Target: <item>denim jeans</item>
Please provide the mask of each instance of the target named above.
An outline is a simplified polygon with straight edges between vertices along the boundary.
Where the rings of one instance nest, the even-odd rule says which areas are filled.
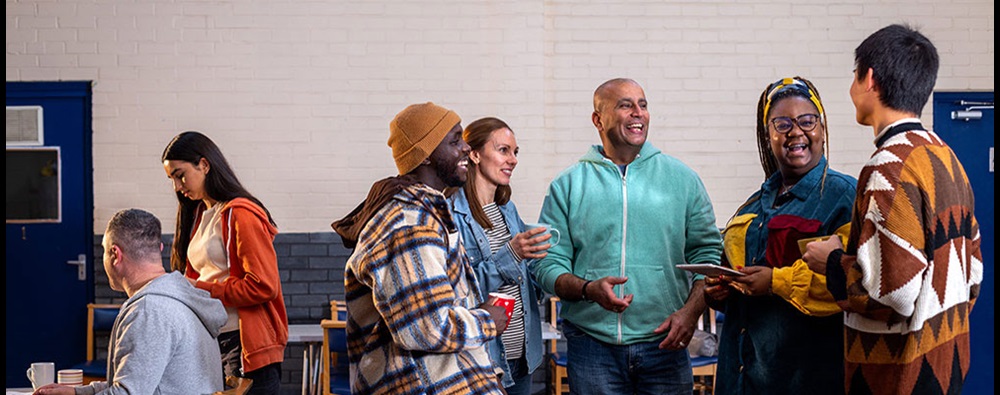
[[[567,339],[567,368],[571,394],[692,394],[693,379],[689,356],[686,350],[671,351],[658,349],[659,341],[638,343],[626,345],[615,345],[602,342],[588,335],[567,321],[564,321],[563,332]]]
[[[506,360],[510,369],[510,373],[514,381],[514,385],[504,388],[508,395],[531,395],[532,376],[528,372],[528,368],[527,363],[524,357],[514,360]]]

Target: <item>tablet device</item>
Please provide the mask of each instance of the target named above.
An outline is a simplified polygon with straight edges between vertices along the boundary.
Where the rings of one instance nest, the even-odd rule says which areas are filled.
[[[717,277],[722,275],[736,277],[745,275],[743,273],[727,267],[713,264],[679,264],[675,266],[677,268],[712,277]]]

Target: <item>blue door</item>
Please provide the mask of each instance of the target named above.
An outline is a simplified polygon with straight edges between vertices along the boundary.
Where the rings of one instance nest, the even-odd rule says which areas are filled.
[[[86,304],[93,299],[93,227],[91,93],[90,82],[6,82],[7,127],[6,164],[7,179],[6,232],[6,387],[31,387],[24,373],[32,362],[54,362],[57,369],[64,369],[85,359]]]
[[[994,229],[994,177],[993,168],[994,126],[995,122],[993,106],[995,92],[934,92],[934,131],[948,143],[960,160],[968,175],[975,197],[975,214],[980,225],[981,241],[984,268],[982,290],[971,314],[971,367],[963,390],[963,394],[994,394]]]

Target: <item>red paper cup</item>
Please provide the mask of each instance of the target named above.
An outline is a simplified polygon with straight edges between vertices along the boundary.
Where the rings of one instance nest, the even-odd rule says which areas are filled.
[[[489,294],[490,298],[493,299],[492,305],[504,307],[506,315],[509,321],[512,317],[515,305],[515,298],[507,294],[495,292]]]

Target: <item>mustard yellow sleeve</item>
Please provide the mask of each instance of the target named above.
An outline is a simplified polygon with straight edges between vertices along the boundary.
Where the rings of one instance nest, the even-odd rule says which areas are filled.
[[[826,276],[815,272],[811,271],[803,260],[799,259],[790,266],[779,268],[772,270],[772,293],[786,300],[802,313],[813,316],[828,316],[842,311],[826,287]],[[834,233],[845,243],[850,231],[850,224],[845,224]]]
[[[745,242],[747,231],[753,220],[757,215],[753,213],[749,213],[733,217],[728,223],[723,233],[723,242],[725,259],[733,269],[740,270],[746,265],[746,253]]]

